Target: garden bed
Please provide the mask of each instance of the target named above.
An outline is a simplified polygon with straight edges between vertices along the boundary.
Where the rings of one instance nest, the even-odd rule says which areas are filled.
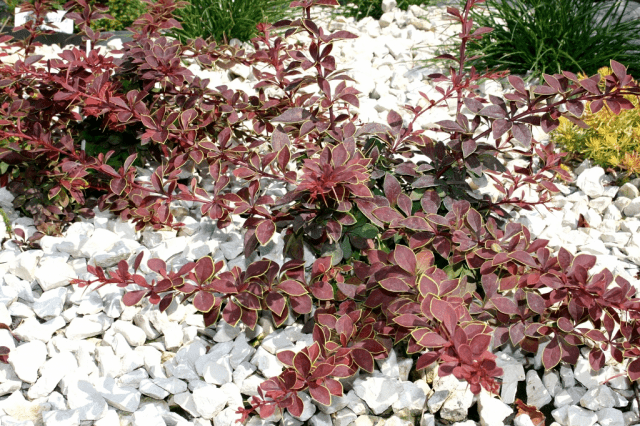
[[[254,73],[243,63],[208,65],[206,58],[189,56],[186,69],[161,46],[118,54],[150,62],[118,85],[152,78],[167,84],[161,73],[171,64],[176,88],[146,87],[178,114],[169,123],[118,88],[105,99],[92,85],[101,68],[77,76],[90,100],[78,104],[86,117],[66,116],[69,105],[55,113],[85,129],[63,161],[85,162],[73,149],[98,157],[100,149],[138,144],[140,136],[148,146],[170,146],[178,152],[198,132],[204,153],[218,160],[193,166],[197,148],[181,171],[166,164],[176,153],[160,152],[153,161],[133,165],[127,150],[117,152],[118,166],[84,164],[100,184],[121,195],[144,187],[147,205],[127,204],[131,219],[114,203],[109,211],[74,212],[79,218],[59,234],[26,241],[45,225],[21,214],[18,207],[35,209],[34,193],[15,185],[0,189],[0,206],[8,215],[11,230],[2,230],[0,320],[0,345],[9,348],[8,364],[0,363],[0,422],[33,424],[232,425],[243,413],[249,425],[441,425],[454,423],[527,426],[553,420],[564,426],[628,426],[640,420],[634,382],[628,379],[637,375],[633,352],[620,361],[595,348],[601,337],[583,326],[600,329],[602,323],[577,314],[575,303],[614,304],[635,315],[632,289],[638,288],[640,205],[637,180],[617,187],[612,173],[586,162],[570,172],[563,169],[546,132],[509,117],[513,146],[491,160],[479,155],[495,140],[490,119],[506,118],[506,111],[484,115],[471,97],[459,111],[455,101],[417,117],[402,108],[406,104],[427,108],[448,83],[434,81],[446,66],[422,66],[461,26],[451,24],[443,7],[411,8],[406,12],[394,10],[382,20],[331,19],[330,13],[321,13],[315,21],[333,31],[352,31],[359,39],[340,32],[330,54],[360,95],[333,81],[316,80],[317,69],[332,71],[332,59],[303,71],[314,78],[304,90],[275,81],[264,95],[276,100],[269,108],[250,110],[258,81],[273,81],[268,63],[260,63]],[[518,79],[482,79],[476,93],[492,100],[522,90]],[[101,126],[94,119],[96,102],[134,130],[113,132],[119,139],[101,139]],[[472,136],[484,133],[473,147],[455,145],[465,120],[450,121],[457,113],[484,118]],[[307,92],[334,99],[354,128],[339,123],[327,103],[315,98],[317,110],[305,103]],[[324,130],[300,130],[313,110],[319,122],[334,123],[330,140],[323,140]],[[177,94],[179,90],[205,91],[203,104],[190,104]],[[466,174],[477,167],[472,159],[509,174]],[[421,368],[435,351],[451,366]],[[171,186],[184,195],[160,207]],[[572,293],[562,296],[551,276],[558,276]],[[292,46],[310,42],[312,34],[291,37]],[[517,329],[524,322],[540,325],[539,333]],[[609,336],[612,347],[636,340]],[[220,125],[210,126],[201,118],[210,112]],[[460,170],[446,166],[446,156],[455,157]],[[412,311],[395,296],[419,303]],[[487,325],[477,329],[467,321],[471,316]],[[608,285],[625,289],[625,295],[605,291]],[[227,115],[235,108],[241,110],[243,121]],[[443,142],[434,152],[425,138]],[[117,71],[131,73],[133,58]],[[532,176],[532,182],[517,182],[512,176]],[[270,393],[265,402],[257,397],[259,388]],[[247,161],[242,147],[251,145],[252,155]],[[619,279],[606,274],[596,275],[605,266]],[[48,84],[72,91],[53,78]],[[181,221],[182,227],[153,229]],[[577,87],[581,97],[598,96]],[[571,335],[591,341],[579,346]],[[504,195],[500,185],[519,190]],[[521,292],[506,287],[515,279]],[[330,367],[335,380],[320,371]],[[183,304],[169,294],[185,295]],[[623,327],[636,327],[623,317]],[[615,62],[615,76],[624,73]],[[284,199],[286,210],[274,203]]]

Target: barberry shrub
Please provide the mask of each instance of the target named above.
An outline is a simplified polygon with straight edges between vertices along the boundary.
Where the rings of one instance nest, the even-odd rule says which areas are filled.
[[[170,14],[178,5],[172,0],[158,0],[132,25],[137,31],[116,58],[97,51],[69,50],[43,64],[32,52],[33,42],[22,42],[25,59],[0,67],[1,107],[0,137],[11,140],[0,156],[9,166],[1,181],[46,194],[36,212],[48,211],[41,223],[72,221],[73,209],[94,196],[98,206],[136,224],[136,229],[178,227],[170,208],[173,201],[190,201],[222,229],[238,216],[244,219],[244,255],[249,259],[278,232],[286,240],[282,263],[257,258],[243,271],[205,257],[173,269],[160,259],[148,259],[147,266],[158,275],[150,282],[138,272],[143,255],[119,263],[113,272],[89,265],[94,280],[72,280],[80,286],[114,284],[127,288],[123,303],[133,306],[144,297],[164,311],[173,301],[194,303],[208,327],[220,319],[254,328],[262,311],[280,326],[291,316],[314,315],[313,344],[297,354],[287,351],[277,354],[286,371],[261,385],[249,408],[239,410],[243,420],[256,409],[263,418],[282,408],[297,416],[302,411],[301,390],[325,405],[342,392],[341,378],[374,368],[374,360],[385,358],[393,346],[401,343],[416,357],[418,370],[438,364],[438,373],[468,380],[473,392],[498,390],[501,371],[491,350],[508,343],[535,353],[542,344],[544,367],[577,362],[581,346],[589,346],[591,367],[602,368],[607,351],[619,363],[627,359],[630,379],[640,378],[640,328],[636,325],[640,300],[629,283],[606,270],[590,275],[596,257],[561,250],[554,256],[543,239],[533,240],[523,225],[505,222],[509,205],[528,209],[545,204],[556,190],[555,178],[568,179],[554,146],[534,139],[532,125],[549,132],[557,127],[562,116],[580,125],[585,102],[603,101],[622,110],[634,107],[623,96],[640,94],[626,68],[614,60],[601,88],[599,75],[581,79],[569,72],[544,76],[545,84],[529,87],[517,76],[507,77],[514,90],[503,97],[475,95],[478,80],[504,77],[501,73],[466,68],[466,43],[492,30],[473,27],[468,11],[483,0],[468,0],[463,10],[449,7],[447,12],[462,24],[460,56],[442,55],[441,60],[454,60],[448,74],[432,74],[439,96],[436,100],[423,95],[426,107],[405,106],[412,116],[406,123],[396,111],[390,111],[386,123],[361,123],[352,107],[359,107],[358,94],[331,54],[335,41],[356,37],[347,31],[327,33],[310,19],[312,6],[337,6],[337,0],[294,0],[290,6],[303,8],[303,18],[259,25],[252,51],[195,39],[184,45],[161,34],[180,25]],[[134,132],[146,149],[148,158],[135,151],[117,168],[108,163],[113,152],[88,155],[77,138],[85,123],[94,126],[97,119],[106,133]],[[190,61],[205,69],[250,66],[257,80],[254,95],[217,85],[192,74],[184,65]],[[414,125],[419,116],[450,102],[456,106],[452,119],[439,122],[440,141],[429,137]],[[498,200],[474,197],[468,181],[485,173],[494,179],[503,196]],[[86,8],[72,16],[92,43],[104,37],[89,26],[102,12]],[[507,171],[498,157],[508,152],[520,154],[529,164]],[[195,176],[183,181],[179,176],[190,164],[213,181],[206,191]],[[159,165],[148,179],[139,179],[134,161],[156,161]],[[292,188],[284,195],[266,194],[273,182]],[[303,260],[305,247],[318,257],[308,271]],[[524,200],[526,187],[538,193],[537,200]],[[40,178],[28,174],[35,166],[48,172]],[[295,34],[304,34],[306,42],[292,43]],[[84,0],[67,5],[88,6]]]

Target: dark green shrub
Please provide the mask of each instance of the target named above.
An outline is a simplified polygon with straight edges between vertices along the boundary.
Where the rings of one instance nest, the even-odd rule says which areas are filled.
[[[640,21],[634,20],[623,22],[622,18],[628,11],[628,0],[603,3],[595,3],[590,0],[559,1],[555,0],[487,0],[483,7],[471,11],[471,17],[478,26],[495,28],[489,36],[470,42],[468,47],[470,55],[481,54],[482,58],[470,62],[481,69],[486,67],[504,70],[508,69],[514,74],[524,74],[531,70],[534,76],[541,77],[543,73],[553,74],[565,70],[593,75],[611,59],[629,64],[629,72],[636,76],[640,71],[640,51],[633,43],[640,29]],[[489,14],[484,13],[488,6],[493,11]]]
[[[219,42],[236,38],[242,41],[248,41],[257,34],[256,25],[263,22],[273,23],[284,18],[288,13],[290,0],[189,0],[187,5],[183,8],[176,10],[175,14],[182,26],[182,30],[174,30],[172,35],[183,41],[200,37],[204,39],[212,38]]]

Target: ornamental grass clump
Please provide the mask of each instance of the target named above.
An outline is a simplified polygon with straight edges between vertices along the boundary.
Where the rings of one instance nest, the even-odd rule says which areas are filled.
[[[175,15],[181,24],[181,29],[173,28],[171,34],[183,41],[200,37],[204,39],[211,38],[218,42],[228,41],[235,38],[241,41],[248,41],[257,35],[256,25],[263,22],[273,23],[285,17],[289,12],[288,5],[290,0],[188,0],[183,7],[176,10]]]
[[[481,56],[469,62],[479,68],[494,68],[522,75],[531,72],[531,76],[541,78],[543,73],[559,73],[563,70],[592,75],[611,59],[628,64],[631,75],[640,75],[640,49],[636,43],[637,35],[640,30],[640,20],[626,18],[630,10],[629,0],[598,2],[590,0],[559,1],[555,0],[487,0],[484,7],[472,10],[470,17],[477,25],[494,28],[490,35],[481,39],[471,41],[468,46],[470,54]]]
[[[467,66],[466,44],[492,31],[488,27],[474,28],[468,12],[483,0],[468,0],[463,10],[447,7],[448,15],[462,24],[459,55],[442,54],[439,59],[452,61],[447,73],[428,76],[438,84],[436,98],[422,94],[426,106],[406,106],[412,116],[406,124],[398,113],[390,110],[385,123],[361,123],[352,107],[359,107],[358,94],[331,54],[335,42],[356,37],[348,31],[327,32],[310,19],[312,6],[338,6],[337,0],[296,0],[290,6],[302,8],[302,18],[258,25],[252,52],[199,38],[183,43],[166,37],[164,31],[182,27],[171,13],[182,4],[169,0],[147,1],[149,10],[133,24],[133,40],[124,44],[119,58],[93,50],[68,49],[46,63],[33,53],[35,36],[15,43],[25,55],[14,64],[0,64],[0,138],[11,141],[0,150],[0,160],[9,165],[0,181],[41,195],[32,210],[40,225],[54,222],[62,230],[77,207],[93,198],[98,207],[135,224],[137,230],[179,228],[172,204],[190,202],[221,229],[241,218],[246,260],[278,234],[285,241],[281,262],[254,257],[244,271],[237,266],[227,270],[208,255],[175,269],[159,258],[145,260],[155,279],[138,273],[144,254],[120,261],[113,271],[90,265],[86,268],[96,279],[74,279],[71,283],[94,288],[112,283],[124,289],[123,303],[133,305],[145,298],[164,312],[172,302],[192,303],[210,327],[220,319],[234,326],[241,322],[253,330],[262,314],[280,326],[290,317],[313,315],[313,344],[299,352],[283,351],[277,356],[285,366],[283,373],[264,382],[249,403],[237,413],[241,422],[257,411],[263,418],[285,408],[296,417],[304,409],[299,393],[308,390],[312,398],[325,406],[344,392],[339,379],[374,370],[374,360],[384,359],[395,345],[403,345],[420,370],[437,365],[439,375],[467,380],[473,393],[498,391],[502,372],[492,351],[507,344],[535,354],[543,343],[542,364],[549,370],[562,361],[576,364],[581,349],[588,350],[591,368],[603,368],[606,352],[625,367],[631,381],[640,378],[640,300],[630,283],[606,270],[593,272],[596,256],[549,250],[547,239],[534,239],[523,224],[505,222],[506,208],[544,206],[558,189],[553,181],[570,177],[560,164],[565,155],[535,139],[531,126],[540,126],[547,133],[557,128],[563,116],[577,124],[585,102],[606,102],[625,110],[635,107],[623,98],[640,92],[625,66],[613,60],[603,91],[600,74],[584,79],[568,71],[544,77],[544,84],[528,87],[518,76],[507,76],[513,90],[502,98],[477,96],[478,80],[503,78],[506,72],[478,71]],[[109,164],[113,151],[92,156],[82,149],[82,129],[99,121],[104,133],[134,132],[158,165],[149,176],[141,176],[134,164],[143,156],[136,151],[115,167]],[[251,94],[196,77],[184,63],[193,61],[203,69],[250,67],[257,81]],[[437,139],[416,128],[416,118],[449,102],[457,107],[451,119],[438,122]],[[82,0],[74,0],[83,12],[70,14],[92,45],[104,36],[90,29],[91,19],[103,16]],[[468,180],[486,174],[493,178],[502,197],[496,201],[474,197]],[[526,163],[508,172],[498,159],[498,154],[519,153]],[[273,181],[289,189],[282,197],[266,192]],[[37,0],[33,8],[38,23],[47,1]],[[179,177],[193,163],[200,176]],[[538,200],[524,200],[525,188],[534,189]],[[209,176],[213,183],[206,191],[199,178]],[[305,250],[315,256],[309,267],[305,262]],[[302,44],[292,37],[298,33],[309,38]],[[36,24],[25,27],[34,36],[39,32]],[[414,162],[417,153],[429,161]],[[32,169],[46,171],[34,177]]]

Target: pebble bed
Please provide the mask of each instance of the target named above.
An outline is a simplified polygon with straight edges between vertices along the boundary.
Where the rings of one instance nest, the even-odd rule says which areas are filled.
[[[241,217],[225,230],[217,230],[211,220],[200,216],[198,206],[185,203],[173,205],[173,212],[186,226],[179,231],[136,231],[131,223],[123,222],[106,212],[97,212],[95,219],[73,223],[61,237],[43,237],[40,250],[21,251],[13,242],[5,242],[0,253],[0,323],[11,324],[18,342],[5,330],[0,330],[0,346],[10,347],[9,365],[0,363],[0,425],[7,426],[121,426],[231,426],[238,417],[235,410],[257,391],[258,385],[284,368],[275,355],[282,350],[299,350],[313,342],[302,322],[290,322],[276,331],[268,315],[261,318],[255,331],[221,322],[208,329],[193,306],[172,304],[164,314],[146,301],[129,308],[120,303],[124,290],[112,285],[93,291],[68,284],[71,278],[90,278],[86,265],[113,267],[123,258],[131,262],[141,251],[146,254],[141,270],[152,280],[156,275],[145,266],[148,259],[156,256],[174,268],[207,255],[226,262],[228,268],[245,265],[259,257],[282,263],[283,241],[277,233],[272,242],[246,260],[242,254]],[[499,398],[484,392],[474,397],[466,383],[451,376],[440,378],[433,370],[415,374],[412,359],[402,358],[394,350],[372,375],[360,374],[344,381],[345,397],[334,397],[329,407],[314,402],[303,393],[304,411],[300,417],[277,413],[269,419],[250,418],[248,425],[379,426],[437,425],[534,426],[527,413],[516,417],[515,397],[542,410],[554,426],[629,426],[640,421],[635,387],[624,375],[605,382],[625,370],[609,358],[603,370],[594,373],[583,356],[575,367],[564,365],[544,373],[540,353],[531,357],[508,347],[496,353],[504,376]],[[394,8],[394,0],[384,0],[385,13],[379,21],[368,18],[361,21],[319,13],[318,20],[331,30],[348,29],[360,37],[337,44],[333,50],[341,67],[350,69],[356,88],[362,92],[359,111],[362,121],[384,121],[390,108],[402,113],[402,105],[422,102],[419,91],[435,95],[435,88],[424,78],[435,69],[420,67],[420,61],[433,56],[439,46],[460,30],[446,19],[444,6],[412,7],[406,13]],[[597,255],[596,271],[605,266],[640,287],[636,277],[640,263],[640,179],[619,187],[611,186],[612,176],[586,162],[573,171],[576,183],[561,187],[562,193],[552,200],[558,210],[511,211],[513,219],[529,226],[533,236],[548,239],[552,248]],[[218,84],[252,93],[253,75],[240,67],[227,72],[203,71],[193,64],[190,70]],[[13,226],[33,235],[33,221],[12,210],[13,196],[3,187],[0,191],[0,205],[7,213]],[[428,128],[451,113],[443,108],[419,119],[418,126]],[[495,81],[480,85],[481,93],[500,95],[507,86]],[[487,180],[475,180],[476,192],[499,196]],[[59,47],[42,47],[39,53],[56,58]],[[507,167],[517,166],[522,159],[505,157]],[[283,195],[286,188],[272,186],[272,195]],[[120,40],[112,40],[105,49],[119,48]],[[580,214],[590,226],[578,228]],[[536,194],[530,190],[525,196],[534,201]],[[543,133],[536,133],[537,140],[548,139]],[[203,175],[203,188],[212,184]],[[0,226],[0,240],[8,236]],[[141,170],[143,180],[152,170]],[[304,260],[314,262],[309,252]]]

